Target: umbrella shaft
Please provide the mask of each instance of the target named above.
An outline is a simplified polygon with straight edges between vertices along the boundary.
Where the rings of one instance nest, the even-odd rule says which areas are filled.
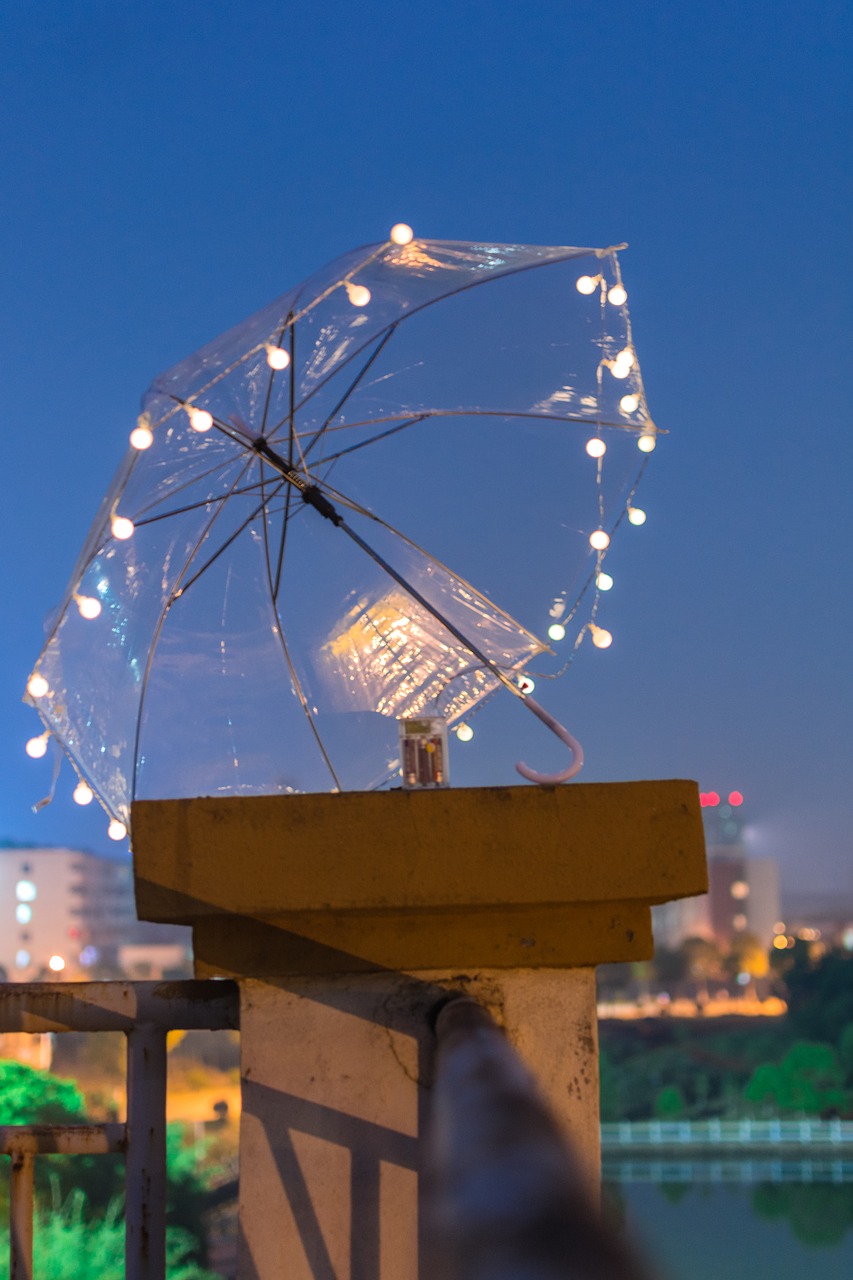
[[[342,524],[342,518],[335,507],[320,491],[315,485],[309,482],[272,449],[264,438],[260,437],[254,443],[254,450],[262,457],[286,480],[298,490],[304,502],[313,507],[322,515],[338,526]]]

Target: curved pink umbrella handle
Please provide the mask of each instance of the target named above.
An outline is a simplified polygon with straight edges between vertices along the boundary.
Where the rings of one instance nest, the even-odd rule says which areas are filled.
[[[526,779],[540,785],[556,785],[567,782],[579,772],[584,762],[583,750],[579,742],[570,734],[568,730],[537,702],[528,696],[523,699],[524,704],[557,736],[568,746],[572,753],[572,761],[565,770],[552,774],[540,773],[530,768],[521,761],[516,764],[516,771]]]

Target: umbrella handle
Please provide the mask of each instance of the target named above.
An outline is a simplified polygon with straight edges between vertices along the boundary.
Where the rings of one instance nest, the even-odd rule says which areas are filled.
[[[567,782],[579,772],[584,762],[583,750],[579,742],[570,734],[568,730],[537,702],[531,696],[523,697],[523,703],[558,737],[568,746],[572,753],[572,761],[567,768],[560,772],[552,774],[540,773],[530,768],[522,762],[516,763],[516,771],[527,780],[545,786],[556,785]]]

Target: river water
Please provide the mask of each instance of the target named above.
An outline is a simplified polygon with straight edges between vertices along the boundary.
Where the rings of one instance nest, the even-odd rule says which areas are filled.
[[[685,1182],[621,1180],[605,1182],[605,1207],[620,1221],[651,1264],[651,1274],[664,1280],[809,1280],[853,1280],[853,1181],[822,1182],[762,1181],[730,1181],[722,1184],[707,1180]]]

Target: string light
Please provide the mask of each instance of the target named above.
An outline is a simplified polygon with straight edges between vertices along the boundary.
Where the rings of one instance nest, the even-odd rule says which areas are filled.
[[[80,780],[73,791],[72,796],[75,803],[81,806],[85,806],[91,803],[94,798],[94,792],[85,781]]]
[[[139,451],[147,450],[153,444],[153,434],[149,427],[143,425],[139,425],[130,433],[129,440],[132,447]]]
[[[468,724],[463,722],[458,725],[456,729],[456,736],[459,741],[464,742],[468,742],[474,737],[474,731]]]
[[[291,357],[288,351],[278,346],[270,345],[266,348],[267,352],[266,358],[269,367],[276,371],[283,370],[289,366]]]
[[[629,506],[627,510],[628,518],[629,522],[635,526],[640,526],[646,522],[647,516],[645,511],[639,508]]]
[[[194,406],[190,406],[187,410],[189,418],[190,426],[193,430],[199,433],[204,433],[210,430],[213,425],[213,416],[207,411]]]
[[[345,286],[348,298],[351,304],[356,307],[363,307],[367,305],[371,298],[370,290],[365,286],[346,281]]]
[[[599,551],[604,550],[610,545],[610,537],[605,530],[599,529],[592,532],[589,537],[589,542],[592,548]]]
[[[49,689],[48,681],[40,673],[34,673],[29,679],[26,687],[29,694],[35,698],[40,698],[47,694]]]
[[[587,275],[580,276],[576,283],[576,287],[579,292],[584,295],[590,295],[595,291],[601,278],[600,275],[593,276]]]
[[[588,455],[593,458],[600,458],[605,454],[607,446],[605,442],[600,438],[594,437],[587,441],[585,448]]]
[[[627,300],[627,292],[622,284],[618,283],[610,288],[607,295],[608,301],[615,306],[622,306]]]
[[[390,240],[394,243],[402,246],[410,243],[413,238],[413,231],[411,227],[403,223],[398,223],[391,228],[390,235]]]
[[[592,639],[593,645],[600,649],[605,649],[611,646],[613,639],[612,634],[607,630],[597,626],[593,623],[588,624]]]
[[[656,446],[656,440],[653,434],[646,433],[640,436],[637,441],[637,446],[640,451],[647,453],[653,452]]]
[[[526,695],[532,693],[535,688],[535,683],[533,679],[527,675],[523,675],[518,677],[518,686],[521,692]]]
[[[597,574],[596,585],[600,591],[609,591],[614,586],[614,580],[611,575],[603,571]]]
[[[48,742],[50,734],[47,731],[41,735],[32,738],[27,741],[25,745],[26,754],[33,759],[39,759],[45,756],[48,748]]]
[[[564,639],[566,632],[565,628],[562,624],[556,623],[548,627],[548,635],[551,640],[560,641]]]
[[[100,615],[102,607],[100,601],[92,597],[84,596],[75,596],[75,600],[80,614],[85,620],[92,620],[96,618]]]
[[[125,838],[127,831],[125,824],[116,819],[110,821],[107,831],[109,838],[115,841],[119,841]]]
[[[111,523],[111,528],[113,535],[116,539],[124,541],[132,537],[135,529],[133,521],[126,517],[113,516]]]
[[[617,353],[616,360],[618,364],[627,366],[629,370],[634,366],[635,358],[633,351],[629,347],[625,347]]]
[[[619,402],[619,407],[622,412],[630,414],[636,411],[639,406],[640,400],[638,395],[632,393],[622,396]]]

